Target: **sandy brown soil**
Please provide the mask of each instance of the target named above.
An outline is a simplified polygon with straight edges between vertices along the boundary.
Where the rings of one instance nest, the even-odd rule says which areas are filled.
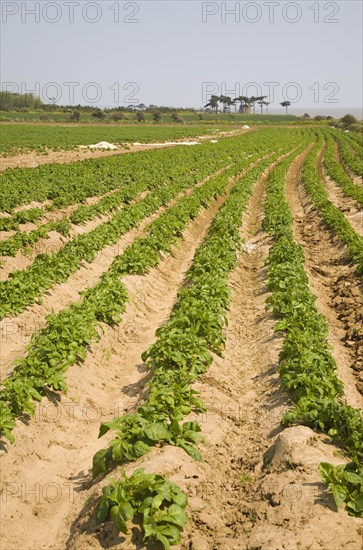
[[[201,424],[205,443],[203,447],[203,463],[195,463],[179,449],[171,448],[155,449],[135,464],[125,467],[128,474],[141,465],[148,472],[164,473],[167,477],[181,486],[189,496],[189,523],[180,546],[181,550],[282,550],[313,549],[336,550],[340,548],[361,549],[362,531],[360,522],[335,509],[331,496],[325,490],[317,473],[318,463],[323,460],[338,462],[331,444],[307,428],[299,427],[281,431],[279,420],[290,403],[280,390],[276,367],[282,339],[273,333],[274,320],[265,309],[266,292],[264,263],[271,241],[260,229],[264,182],[263,178],[257,186],[242,228],[242,235],[248,243],[249,253],[241,253],[237,268],[230,277],[232,296],[225,353],[223,359],[216,357],[209,371],[196,385],[208,407],[208,412],[196,417]],[[143,548],[137,526],[133,530],[134,543],[119,534],[109,525],[100,529],[93,521],[93,505],[86,503],[78,518],[72,523],[72,532],[67,542],[68,550],[80,550],[116,547],[125,550]],[[149,544],[150,549],[158,548]]]
[[[323,169],[323,177],[322,179],[324,186],[328,193],[330,201],[341,210],[354,230],[361,236],[363,236],[363,211],[358,203],[352,198],[346,195],[338,185],[332,180],[331,180]]]
[[[363,236],[363,212],[359,204],[351,197],[345,194],[343,190],[332,180],[329,177],[323,166],[323,160],[326,146],[323,146],[318,158],[318,169],[320,177],[329,196],[329,198],[334,205],[341,210],[355,231],[361,236]],[[335,143],[335,156],[337,161],[341,164],[339,149],[337,143]]]
[[[2,257],[0,268],[0,280],[5,281],[9,276],[11,272],[18,270],[23,270],[30,266],[39,254],[45,254],[49,255],[57,252],[66,244],[79,235],[87,233],[95,229],[99,226],[108,221],[117,213],[117,209],[107,215],[101,215],[81,225],[77,225],[73,224],[70,229],[70,234],[66,237],[55,231],[50,231],[47,237],[39,240],[32,246],[28,247],[24,250],[19,249],[14,257]],[[131,205],[136,203],[145,198],[148,192],[144,192],[137,196],[134,200],[129,203]],[[61,217],[60,211],[52,213],[56,218],[57,214]],[[118,210],[122,209],[126,205],[122,204]],[[93,204],[97,202],[93,196]]]
[[[51,395],[39,405],[35,419],[28,425],[19,425],[16,429],[16,442],[2,458],[2,471],[4,481],[29,487],[36,480],[40,480],[39,496],[23,498],[21,492],[8,498],[3,520],[3,542],[7,550],[18,548],[29,550],[34,549],[65,548],[69,532],[68,516],[71,510],[82,508],[86,499],[84,490],[90,483],[89,469],[93,455],[100,445],[97,436],[100,421],[130,408],[136,401],[147,375],[145,369],[140,363],[140,353],[154,341],[156,328],[168,318],[176,298],[176,294],[190,265],[196,249],[204,237],[210,223],[225,198],[221,196],[208,210],[204,211],[190,224],[185,232],[183,241],[154,269],[146,276],[125,277],[125,283],[132,298],[123,317],[122,325],[115,330],[106,326],[99,342],[94,345],[84,364],[70,369],[67,376],[70,390],[58,403]],[[53,502],[47,487],[59,488],[57,497]],[[19,514],[28,529],[15,529]],[[29,546],[29,531],[32,542]]]
[[[287,198],[294,216],[294,232],[296,240],[302,245],[306,260],[305,265],[313,293],[318,296],[317,305],[328,321],[330,329],[329,340],[332,346],[332,352],[339,369],[339,374],[345,385],[348,393],[352,400],[352,405],[362,407],[362,401],[361,396],[357,397],[353,382],[355,377],[356,387],[363,396],[363,290],[361,282],[356,273],[356,267],[348,261],[346,247],[325,226],[319,214],[311,203],[299,176],[299,170],[297,166],[291,180],[287,182],[286,190]]]
[[[29,152],[7,157],[0,157],[0,172],[10,168],[34,168],[40,165],[54,163],[62,164],[75,162],[88,159],[113,156],[128,153],[161,148],[166,147],[170,147],[173,145],[165,145],[161,143],[150,143],[152,144],[138,145],[120,146],[119,149],[110,151],[104,150],[88,150],[84,149],[55,151],[49,150],[45,156],[36,152]]]
[[[155,448],[146,456],[125,468],[128,474],[142,465],[147,472],[162,473],[182,487],[189,496],[189,520],[179,550],[361,550],[363,531],[361,522],[336,509],[331,495],[327,493],[316,471],[320,461],[342,462],[329,438],[317,435],[305,426],[281,430],[280,419],[290,403],[286,395],[281,392],[276,368],[282,339],[272,331],[276,320],[264,309],[267,296],[265,262],[272,240],[260,229],[266,176],[257,182],[240,230],[247,246],[239,254],[238,265],[228,280],[232,295],[224,358],[215,357],[211,369],[195,384],[209,408],[206,414],[189,416],[200,422],[205,440],[202,446],[203,463],[196,463],[181,450],[173,447]],[[3,481],[7,483],[3,497],[3,550],[98,550],[108,548],[131,550],[143,548],[138,527],[133,528],[134,542],[117,533],[109,524],[99,527],[94,522],[94,499],[108,480],[92,485],[89,471],[93,454],[107,444],[108,436],[97,441],[99,422],[135,408],[144,395],[144,385],[148,375],[139,355],[155,340],[155,331],[169,316],[195,251],[223,200],[222,197],[194,220],[184,233],[184,240],[145,277],[127,276],[125,282],[132,299],[127,305],[122,324],[114,330],[106,326],[99,342],[93,346],[83,366],[74,366],[68,372],[69,392],[58,401],[50,395],[38,407],[35,419],[16,428],[16,443],[2,458]],[[303,157],[300,157],[289,173],[287,188],[294,188]],[[360,397],[352,384],[347,387],[347,398],[352,402]],[[348,384],[351,376],[344,363],[340,372],[346,372]],[[160,546],[149,545],[150,550],[160,550]],[[17,528],[21,517],[22,529]]]
[[[363,184],[363,178],[360,176],[358,176],[344,163],[342,158],[340,152],[339,146],[337,142],[335,142],[335,157],[337,161],[338,162],[342,165],[347,174],[351,177],[352,181],[358,185],[362,186]],[[351,148],[352,154],[356,154],[353,148]]]
[[[106,150],[94,150],[82,149],[55,151],[49,150],[46,155],[35,152],[28,152],[12,156],[0,157],[0,172],[10,168],[33,168],[44,164],[57,163],[61,164],[75,162],[88,159],[92,159],[148,150],[158,149],[168,147],[175,147],[175,144],[164,143],[160,143],[132,144],[120,145],[117,150],[108,151]],[[229,137],[233,135],[238,135],[252,131],[239,129],[226,132],[220,131],[211,135],[201,136],[198,138],[187,138],[174,141],[191,141],[213,139],[220,137]]]
[[[0,331],[2,342],[2,352],[0,356],[0,371],[2,379],[12,371],[12,361],[16,358],[26,355],[26,347],[30,341],[32,334],[42,329],[46,324],[46,316],[53,312],[57,313],[62,309],[69,306],[80,299],[80,293],[97,284],[101,276],[110,266],[117,255],[121,254],[126,247],[137,238],[143,235],[145,228],[163,212],[169,207],[176,203],[181,197],[190,194],[194,187],[180,193],[167,207],[162,207],[153,214],[145,219],[136,227],[121,237],[117,243],[106,247],[99,252],[93,262],[89,263],[83,261],[79,270],[70,276],[66,282],[57,285],[43,296],[41,304],[34,304],[17,317],[7,317],[0,321]],[[199,182],[196,186],[200,186],[208,181],[215,175],[222,173],[228,166],[217,171]]]

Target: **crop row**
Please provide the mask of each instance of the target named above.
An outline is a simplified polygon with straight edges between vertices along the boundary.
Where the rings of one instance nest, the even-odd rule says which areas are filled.
[[[334,467],[324,463],[320,466],[322,477],[332,489],[338,505],[345,501],[349,514],[363,516],[363,505],[361,498],[363,483],[363,422],[359,411],[346,404],[343,394],[343,386],[336,374],[336,365],[327,342],[328,326],[325,319],[316,309],[316,298],[310,289],[308,278],[304,269],[304,257],[302,248],[294,240],[292,229],[292,215],[285,197],[284,181],[289,160],[276,167],[272,178],[268,180],[265,210],[264,229],[275,238],[267,260],[268,272],[268,287],[272,294],[267,300],[268,306],[279,320],[275,327],[275,331],[282,331],[285,335],[283,346],[279,359],[279,370],[282,387],[289,392],[295,405],[283,418],[283,425],[302,424],[335,437],[346,451],[352,462],[345,466]],[[316,161],[316,148],[307,156],[305,173],[310,174],[310,167]]]
[[[13,215],[8,217],[0,217],[0,231],[15,231],[19,230],[19,225],[24,224],[30,222],[34,223],[41,219],[44,214],[44,210],[41,208],[29,208],[13,213]]]
[[[200,145],[189,147],[183,146],[121,155],[105,158],[92,159],[66,164],[51,164],[39,166],[33,169],[25,168],[17,168],[6,171],[0,175],[1,182],[0,191],[0,211],[11,213],[14,208],[34,201],[43,202],[47,200],[53,201],[51,209],[63,207],[73,204],[83,202],[90,197],[102,195],[119,187],[137,181],[159,179],[161,174],[173,167],[181,166],[186,163],[197,165],[206,157],[220,158],[222,164],[238,142],[242,146],[256,143],[256,136],[252,133],[244,136],[221,140],[217,143],[204,143]],[[272,132],[266,132],[266,138],[272,137]]]
[[[64,219],[58,222],[54,221],[44,224],[34,230],[27,232],[18,231],[13,235],[7,239],[0,242],[0,256],[10,256],[14,257],[19,250],[23,250],[33,245],[43,238],[48,238],[50,231],[56,231],[65,237],[69,236],[71,226],[69,220]]]
[[[178,179],[204,173],[201,167],[206,165],[202,164],[195,170],[194,164],[186,163],[180,166],[165,167],[162,178],[155,178],[151,180],[146,177],[139,181],[134,182],[124,186],[120,189],[105,195],[95,205],[80,205],[68,218],[65,214],[61,221],[45,223],[35,230],[28,232],[18,231],[0,244],[0,255],[7,256],[15,256],[18,250],[33,245],[42,238],[47,238],[51,230],[57,231],[64,236],[68,236],[70,231],[71,223],[78,225],[94,219],[98,216],[103,215],[117,211],[121,207],[135,199],[142,193],[157,189]],[[207,169],[211,170],[215,167],[220,166],[220,158],[210,159]]]
[[[340,240],[347,246],[348,252],[352,260],[357,264],[359,273],[363,275],[363,238],[358,235],[351,226],[341,211],[331,202],[318,173],[317,164],[317,159],[325,138],[322,133],[318,133],[318,140],[313,150],[304,163],[302,175],[305,188],[312,200],[314,204],[319,210],[326,225],[337,234]]]
[[[81,224],[94,219],[98,216],[107,214],[116,210],[124,203],[128,203],[141,193],[171,182],[189,173],[200,172],[202,165],[206,167],[205,173],[209,173],[213,166],[220,167],[226,164],[231,158],[231,146],[226,139],[220,144],[216,145],[212,148],[203,147],[198,150],[198,156],[192,155],[187,150],[183,156],[182,163],[179,153],[176,157],[175,149],[169,152],[168,162],[164,161],[161,168],[158,162],[158,175],[152,172],[148,173],[143,168],[140,176],[140,169],[134,171],[131,182],[129,177],[117,185],[113,184],[113,191],[106,192],[96,204],[90,205],[80,205],[68,218],[65,214],[61,221],[56,224],[46,224],[46,229],[39,228],[27,234],[19,230],[19,224],[29,221],[35,222],[55,206],[36,208],[14,213],[12,217],[0,217],[0,230],[14,230],[18,232],[3,243],[0,250],[0,255],[5,255],[15,256],[18,250],[34,244],[40,239],[48,236],[49,231],[54,230],[59,232],[63,235],[69,235],[69,223]],[[257,152],[256,139],[254,135],[252,139],[245,140],[243,144],[246,154]],[[142,165],[144,161],[143,157],[139,157],[139,164]],[[77,201],[77,193],[72,199]],[[86,168],[87,163],[80,163]]]
[[[338,143],[341,156],[344,163],[353,173],[359,176],[363,177],[363,163],[362,150],[357,143],[347,139],[342,135],[336,133],[334,136]],[[355,152],[355,154],[352,152],[352,148]]]
[[[143,199],[133,204],[125,206],[117,211],[111,219],[103,223],[88,233],[79,235],[68,243],[58,251],[48,255],[44,254],[39,254],[27,269],[12,272],[7,280],[0,283],[0,319],[7,315],[16,315],[32,304],[57,283],[65,282],[71,274],[78,270],[83,259],[90,263],[94,260],[98,252],[108,245],[116,244],[121,236],[140,223],[146,217],[152,214],[178,193],[194,185],[198,180],[198,173],[176,179],[174,184],[162,186],[149,194]],[[205,170],[203,165],[201,172]]]
[[[126,274],[144,274],[160,262],[160,252],[169,252],[176,238],[180,237],[189,220],[194,218],[202,207],[207,207],[212,199],[222,193],[227,185],[228,179],[234,171],[234,167],[222,175],[218,175],[194,190],[192,194],[183,197],[147,227],[147,236],[137,239],[115,258],[108,271],[104,273],[97,285],[83,293],[83,299],[57,314],[50,315],[47,320],[48,324],[30,343],[28,356],[19,360],[11,376],[4,381],[4,388],[0,393],[3,409],[2,419],[6,419],[6,435],[11,438],[10,425],[14,426],[14,417],[26,413],[31,414],[34,409],[34,400],[40,400],[46,388],[50,388],[56,391],[67,389],[63,374],[75,362],[85,359],[87,346],[99,337],[97,329],[100,322],[112,325],[119,323],[127,300],[127,293],[119,278]],[[169,187],[170,199],[176,195],[177,190]],[[246,161],[242,161],[240,167],[245,167]]]
[[[335,157],[335,141],[330,133],[325,133],[326,142],[326,146],[323,164],[329,177],[343,190],[346,195],[351,197],[357,201],[359,205],[363,208],[363,189],[354,183],[351,178],[346,172],[341,164],[338,163]],[[341,147],[344,142],[343,140],[340,143]],[[346,144],[347,147],[350,147]]]
[[[185,175],[185,169],[180,177],[175,177],[173,184],[166,184],[152,192],[137,203],[120,208],[109,221],[103,223],[88,233],[76,237],[55,253],[47,255],[39,254],[27,269],[12,272],[7,280],[0,283],[0,320],[7,315],[15,315],[21,313],[27,306],[31,305],[42,296],[44,292],[52,288],[55,284],[65,282],[71,274],[78,270],[83,259],[89,262],[93,261],[97,253],[105,247],[116,243],[120,237],[132,228],[138,225],[145,217],[149,216],[168,201],[172,190],[181,191],[196,183],[211,167],[220,167],[221,159],[215,155],[217,148],[213,155],[208,154],[203,162],[204,155],[199,159],[199,163],[189,175]],[[273,144],[269,143],[269,135],[257,136],[252,134],[254,138],[247,147],[243,144],[243,155],[247,161],[247,156],[257,150],[265,149],[270,150]],[[234,162],[234,155],[242,153],[240,147],[241,141],[232,139],[233,143],[222,149],[226,156],[225,160],[230,164]],[[252,162],[260,156],[258,152],[248,159]],[[287,141],[288,136],[286,132],[284,137]]]
[[[167,323],[156,331],[157,341],[142,355],[142,359],[153,374],[148,384],[148,397],[135,413],[129,413],[101,425],[99,436],[103,436],[110,430],[116,432],[108,447],[97,452],[93,460],[93,474],[95,478],[106,473],[117,464],[133,461],[146,454],[156,445],[177,445],[196,460],[202,460],[198,445],[200,438],[200,427],[196,421],[182,422],[189,413],[204,411],[205,406],[192,386],[198,376],[205,372],[213,361],[213,353],[222,355],[225,342],[226,315],[230,301],[230,291],[228,287],[228,276],[235,266],[241,243],[240,228],[242,218],[255,183],[271,162],[267,160],[244,176],[235,186],[215,217],[203,242],[196,253],[182,289],[178,293],[177,302]],[[105,503],[110,494],[115,495],[116,489],[125,490],[124,497],[127,501],[128,487],[124,477],[103,489],[104,495],[97,507],[97,521],[101,524],[110,518],[121,531],[126,532],[126,521],[132,518],[134,514],[124,516],[120,526],[113,518],[120,505],[113,496]],[[162,541],[166,549],[170,545],[180,541],[180,536]],[[150,539],[147,523],[143,517],[143,526],[146,541]]]
[[[216,132],[215,126],[198,125],[190,126],[183,125],[165,126],[154,126],[150,116],[150,125],[133,126],[115,126],[105,125],[101,126],[73,125],[26,125],[1,124],[2,139],[0,149],[0,153],[14,154],[20,151],[35,150],[42,152],[49,150],[64,150],[77,148],[80,144],[87,145],[105,140],[117,144],[136,142],[148,143],[195,137],[205,134],[212,134]]]

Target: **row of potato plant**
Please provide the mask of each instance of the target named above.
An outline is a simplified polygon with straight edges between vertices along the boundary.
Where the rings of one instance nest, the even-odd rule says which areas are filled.
[[[363,153],[361,145],[354,140],[350,139],[344,135],[339,133],[335,133],[334,136],[337,141],[338,141],[340,154],[343,162],[348,169],[358,176],[363,177]]]
[[[195,421],[181,423],[191,411],[205,411],[205,406],[192,386],[198,376],[207,370],[213,359],[213,353],[222,355],[225,341],[226,313],[229,307],[230,297],[228,278],[236,263],[241,243],[240,228],[242,217],[256,181],[276,158],[264,160],[236,182],[230,194],[215,217],[202,244],[197,250],[183,286],[179,293],[169,321],[156,332],[157,340],[141,357],[153,374],[148,384],[148,396],[135,413],[129,413],[101,425],[99,438],[111,430],[116,432],[108,447],[97,452],[93,460],[93,473],[95,478],[106,473],[118,464],[136,460],[150,451],[153,446],[173,445],[181,448],[194,459],[201,460],[201,454],[197,447],[200,440],[200,425]],[[141,513],[141,521],[144,532],[144,541],[159,540],[165,549],[180,542],[182,529],[187,520],[185,512],[175,524],[174,532],[165,531],[160,538],[158,531],[163,525],[149,522],[149,514],[158,517],[159,506],[165,506],[164,513],[169,509],[170,499],[157,498],[155,510],[149,497],[148,504],[151,508],[147,515],[143,514],[143,504],[128,509],[127,504],[134,494],[129,481],[135,476],[143,475],[143,471],[138,469],[129,479],[123,472],[119,481],[113,481],[103,488],[103,496],[97,505],[96,520],[101,523],[111,520],[120,531],[127,534],[127,522]],[[188,503],[185,496],[183,511]],[[121,499],[116,498],[118,494],[122,494]]]
[[[335,141],[330,133],[325,133],[326,143],[326,148],[324,154],[323,164],[328,176],[342,189],[347,196],[351,197],[357,201],[359,205],[363,208],[363,188],[353,182],[350,176],[346,172],[341,164],[338,163],[335,157]],[[340,145],[345,142],[341,141]]]
[[[288,160],[277,167],[268,181],[263,228],[275,239],[267,260],[268,272],[268,287],[272,294],[267,301],[268,306],[279,320],[275,327],[276,332],[282,331],[285,336],[283,346],[279,359],[279,370],[282,387],[289,392],[295,407],[286,413],[282,422],[284,426],[302,424],[330,435],[340,444],[351,460],[348,464],[335,467],[324,462],[320,466],[320,472],[323,479],[332,490],[338,507],[344,502],[349,514],[363,517],[363,501],[362,497],[363,483],[363,424],[360,411],[349,406],[345,401],[343,386],[336,373],[337,368],[327,341],[328,325],[323,315],[318,312],[316,305],[316,298],[310,289],[307,275],[304,268],[304,255],[301,246],[295,242],[292,229],[292,215],[285,197],[285,177],[290,162]],[[317,149],[314,148],[307,158],[304,173],[310,177],[310,167],[315,164]]]
[[[140,224],[145,217],[149,216],[169,201],[170,190],[174,190],[177,183],[179,192],[191,186],[213,170],[220,167],[220,159],[214,160],[216,155],[208,156],[204,162],[200,161],[199,165],[192,170],[172,179],[172,184],[166,182],[160,187],[156,184],[155,189],[142,199],[135,203],[126,205],[122,208],[117,210],[111,219],[101,224],[91,231],[87,233],[79,235],[67,243],[59,250],[50,254],[38,254],[30,266],[23,270],[18,270],[11,272],[8,279],[0,283],[0,320],[8,315],[16,315],[22,312],[27,307],[40,300],[42,295],[56,284],[65,282],[71,274],[78,270],[82,261],[92,262],[104,247],[115,244],[121,236],[134,227]],[[256,150],[263,149],[270,152],[272,147],[265,136],[256,135],[248,148],[243,142],[243,155],[246,160],[256,160],[260,155]],[[233,155],[241,143],[234,140],[233,145],[229,144],[228,148],[223,145],[224,149],[228,151],[228,156],[224,160],[230,164],[236,164]]]
[[[143,180],[151,181],[160,178],[160,174],[174,166],[181,166],[186,163],[196,166],[205,158],[213,156],[220,159],[222,164],[238,142],[242,146],[257,143],[255,131],[245,135],[233,138],[221,139],[216,143],[205,143],[190,147],[182,146],[128,154],[118,155],[106,158],[93,159],[64,164],[55,163],[39,166],[35,168],[17,168],[7,170],[0,175],[0,212],[14,213],[14,208],[34,202],[52,201],[51,205],[45,208],[46,211],[84,202],[88,197],[101,196],[117,188],[135,182]],[[274,140],[274,132],[268,129],[263,132],[267,139]],[[0,218],[0,223],[6,223],[4,218]],[[282,134],[288,131],[276,130]]]
[[[63,375],[71,365],[86,358],[88,344],[99,338],[98,328],[100,323],[112,325],[119,323],[128,298],[126,290],[119,278],[126,274],[145,274],[160,261],[160,252],[169,252],[172,245],[182,232],[190,220],[194,218],[202,207],[207,207],[214,198],[223,192],[231,175],[236,171],[234,167],[224,173],[212,178],[201,186],[196,188],[190,195],[184,196],[162,214],[146,228],[146,236],[137,239],[115,258],[110,267],[102,276],[98,284],[83,293],[83,299],[58,313],[50,315],[47,319],[47,326],[32,338],[27,356],[18,360],[12,375],[3,382],[3,388],[0,392],[2,414],[0,422],[6,437],[12,439],[11,433],[16,416],[34,413],[35,401],[39,401],[46,390],[65,391],[67,386]],[[178,186],[168,186],[169,200],[178,194]],[[238,168],[244,168],[248,161],[243,160]]]
[[[363,276],[363,238],[357,234],[341,211],[330,201],[329,196],[319,176],[317,162],[322,147],[324,143],[324,133],[317,132],[317,141],[311,153],[307,158],[303,166],[302,177],[305,188],[313,203],[320,212],[323,219],[328,228],[332,230],[347,247],[350,258],[356,263],[359,273]]]
[[[16,233],[0,243],[0,255],[5,256],[15,256],[18,250],[24,250],[33,245],[41,239],[48,238],[51,231],[57,231],[64,236],[69,236],[71,228],[71,224],[79,225],[92,220],[99,216],[106,215],[115,212],[125,205],[130,203],[144,193],[150,192],[188,175],[196,176],[195,169],[188,163],[182,166],[173,166],[168,171],[164,170],[162,177],[157,180],[150,180],[144,179],[140,181],[128,184],[117,191],[104,195],[96,204],[90,205],[80,205],[70,216],[64,215],[60,221],[56,222],[50,222],[42,224],[35,230],[27,232],[18,229]],[[209,170],[220,165],[220,159],[216,162],[210,162]]]

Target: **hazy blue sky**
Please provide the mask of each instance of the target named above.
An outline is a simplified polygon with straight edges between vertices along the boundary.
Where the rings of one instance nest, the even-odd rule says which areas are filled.
[[[95,2],[79,0],[59,1],[1,1],[2,14],[2,44],[1,75],[2,87],[40,92],[41,98],[54,97],[61,104],[71,104],[74,89],[74,102],[90,103],[94,100],[102,105],[139,103],[198,107],[205,103],[207,91],[229,95],[269,95],[271,112],[280,111],[279,102],[290,98],[293,112],[315,108],[322,112],[332,108],[360,108],[362,93],[362,4],[361,0],[319,1],[204,2],[197,0],[119,2],[115,0]],[[225,13],[234,8],[235,13]]]

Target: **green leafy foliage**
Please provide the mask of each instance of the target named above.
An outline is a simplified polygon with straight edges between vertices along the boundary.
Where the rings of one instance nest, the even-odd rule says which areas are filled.
[[[363,207],[363,189],[354,183],[350,176],[345,171],[343,166],[336,161],[335,154],[335,142],[330,133],[326,133],[326,148],[323,163],[328,175],[335,183],[341,187],[345,194],[355,199],[360,206]],[[363,163],[357,158],[352,155],[349,158],[350,162],[358,173],[363,173]],[[349,146],[343,138],[336,136],[338,140],[341,151],[345,153],[345,158],[347,157]]]
[[[47,317],[47,327],[31,339],[28,356],[19,360],[11,376],[5,380],[0,395],[13,418],[23,413],[34,414],[34,400],[39,400],[48,388],[57,391],[67,390],[64,374],[71,364],[85,360],[87,346],[99,338],[98,327],[100,322],[112,325],[119,323],[128,297],[124,286],[119,279],[122,275],[135,273],[144,274],[160,262],[160,252],[169,252],[172,244],[179,238],[189,221],[195,217],[200,209],[207,206],[213,199],[224,191],[233,168],[212,178],[201,186],[194,189],[191,195],[184,196],[147,227],[147,236],[134,241],[122,254],[117,256],[97,285],[82,294],[83,300],[58,314]],[[178,183],[161,189],[159,195],[151,201],[150,206],[166,204],[180,192],[180,188],[188,184]],[[197,457],[197,452],[193,447],[190,438],[183,441],[184,449]],[[242,165],[252,161],[248,159],[243,161]]]
[[[334,231],[342,242],[347,245],[348,252],[351,258],[357,265],[359,273],[363,276],[363,238],[356,233],[342,212],[329,200],[329,196],[322,183],[319,176],[317,166],[317,158],[324,141],[323,135],[319,133],[317,142],[313,150],[304,163],[302,174],[304,185],[313,202],[320,212],[324,221],[329,228]]]
[[[337,507],[340,508],[344,504],[349,515],[363,518],[363,467],[353,462],[336,466],[326,463],[319,464],[319,472],[323,480],[332,492]]]
[[[347,168],[357,175],[363,177],[363,154],[362,147],[358,143],[342,134],[337,132],[333,135],[339,144],[339,148],[342,159]]]
[[[250,170],[237,182],[210,226],[207,236],[197,251],[183,287],[178,294],[178,300],[168,322],[156,331],[157,341],[141,355],[143,360],[154,373],[148,384],[149,393],[143,405],[132,415],[127,414],[110,424],[101,426],[100,433],[102,437],[110,428],[116,432],[116,437],[110,442],[109,447],[98,452],[93,460],[93,473],[95,477],[108,471],[118,462],[136,459],[153,445],[171,444],[182,448],[197,461],[201,457],[195,446],[199,439],[199,426],[195,423],[180,424],[183,418],[193,410],[200,411],[205,407],[191,386],[198,376],[206,371],[213,359],[213,352],[222,356],[225,340],[226,314],[230,298],[227,282],[230,271],[235,267],[240,243],[239,226],[255,182],[274,159],[269,158]],[[165,215],[166,224],[161,224],[161,218],[152,224],[150,238],[155,246],[165,251],[170,248],[164,246],[164,238],[170,230],[169,222],[176,232],[181,230],[180,224],[188,212],[188,217],[197,212],[196,196],[204,204],[205,198],[201,196],[202,190],[210,189],[210,198],[226,186],[228,171],[184,199],[189,208],[184,215],[180,207],[177,217],[171,208]],[[135,271],[135,266],[127,259],[126,267]],[[117,269],[121,269],[126,256],[122,256]],[[150,429],[156,427],[155,438],[150,436]],[[139,250],[139,242],[131,246]],[[143,257],[138,253],[137,258]],[[142,447],[137,446],[141,441]]]
[[[175,484],[167,480],[163,476],[156,474],[145,474],[143,469],[137,469],[129,478],[123,472],[121,480],[113,482],[103,488],[103,496],[97,506],[96,521],[100,524],[110,519],[117,529],[124,534],[128,533],[127,524],[134,518],[140,517],[144,535],[144,542],[159,541],[163,546],[165,550],[169,550],[170,546],[178,544],[181,539],[181,533],[188,520],[185,510],[187,503],[187,497]]]
[[[28,306],[32,304],[57,283],[65,282],[70,275],[79,269],[82,260],[89,262],[94,260],[98,252],[106,246],[116,243],[121,236],[175,197],[178,193],[194,185],[207,174],[211,174],[214,170],[232,164],[239,151],[240,138],[222,141],[219,149],[214,149],[210,143],[191,153],[185,148],[169,150],[170,159],[162,168],[162,177],[160,177],[160,160],[158,156],[153,157],[153,168],[147,176],[147,185],[143,174],[143,185],[152,191],[146,197],[136,203],[118,208],[112,218],[86,234],[79,235],[53,254],[39,254],[27,269],[13,272],[7,280],[0,283],[0,319],[6,316],[19,314]],[[250,137],[243,149],[253,156],[245,155],[244,162],[258,160],[259,144],[270,148],[269,134],[260,138],[255,136],[253,141]],[[145,188],[138,184],[129,186],[129,196],[135,197]],[[142,166],[145,161],[144,153],[139,156],[131,155]],[[115,159],[106,159],[110,162]]]
[[[268,287],[272,294],[267,301],[267,305],[278,319],[275,330],[284,332],[285,337],[279,359],[279,369],[282,387],[288,390],[295,404],[294,408],[285,414],[281,424],[286,426],[299,423],[331,435],[342,445],[358,468],[363,458],[363,424],[360,412],[345,403],[343,397],[343,386],[336,374],[336,365],[327,342],[328,326],[324,317],[316,309],[316,298],[309,288],[309,282],[304,267],[304,256],[301,247],[295,243],[291,227],[292,219],[284,189],[286,170],[290,160],[278,166],[268,180],[265,210],[264,229],[275,238],[267,261],[268,271]],[[304,183],[322,207],[324,212],[330,212],[329,202],[316,173],[316,155],[321,145],[320,140],[307,156],[303,170]],[[355,488],[343,484],[347,492],[345,501],[349,503],[350,513],[354,513],[354,506],[358,509],[360,500]],[[321,471],[328,472],[334,472],[324,465]],[[340,212],[335,219],[339,227]]]

